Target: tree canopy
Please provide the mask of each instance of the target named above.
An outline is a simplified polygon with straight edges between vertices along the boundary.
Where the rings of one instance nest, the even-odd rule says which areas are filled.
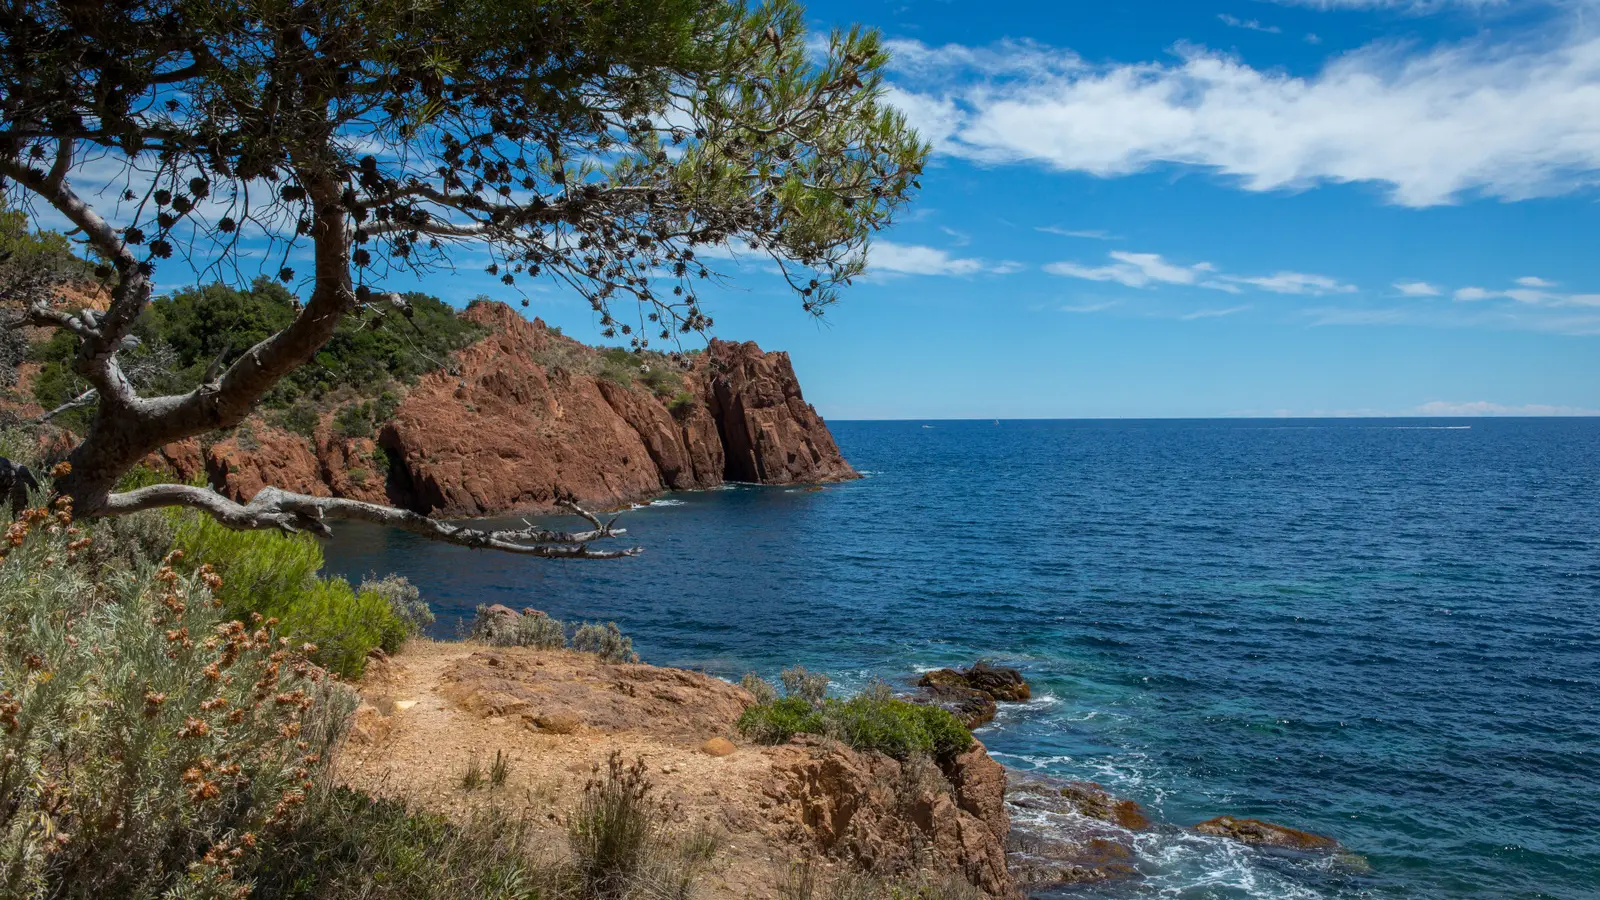
[[[607,336],[625,335],[635,348],[713,324],[697,293],[719,248],[738,246],[771,257],[808,311],[822,312],[864,267],[867,241],[913,193],[928,149],[882,99],[886,53],[875,31],[855,29],[810,41],[797,3],[706,0],[19,0],[0,8],[0,168],[7,199],[20,209],[46,205],[71,222],[112,300],[103,312],[42,298],[30,306],[29,319],[74,335],[73,370],[95,390],[93,419],[60,484],[88,516],[179,504],[204,509],[232,527],[326,530],[325,518],[381,520],[456,543],[562,556],[603,555],[567,534],[486,534],[386,508],[267,489],[245,507],[188,486],[156,485],[120,495],[111,491],[117,477],[162,443],[237,424],[355,316],[416,312],[383,282],[474,260],[511,287],[550,278],[588,297]],[[254,345],[220,350],[198,387],[145,397],[118,362],[137,345],[136,323],[150,303],[154,273],[175,260],[205,279],[246,282],[263,273],[305,298],[287,319],[264,322]],[[584,540],[615,533],[597,522]]]

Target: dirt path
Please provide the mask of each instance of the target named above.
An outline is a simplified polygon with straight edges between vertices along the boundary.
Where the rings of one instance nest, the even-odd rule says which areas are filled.
[[[342,778],[350,785],[377,795],[402,797],[431,810],[458,816],[492,802],[543,821],[552,851],[565,851],[565,814],[578,799],[588,779],[613,751],[645,761],[657,794],[671,803],[676,828],[711,828],[724,835],[724,848],[703,889],[706,897],[771,897],[797,854],[781,837],[783,817],[763,791],[772,779],[773,761],[770,749],[740,745],[734,722],[749,698],[741,689],[702,675],[638,665],[609,665],[588,654],[418,640],[390,661],[374,661],[360,687],[363,704],[341,762]],[[463,776],[474,763],[486,778],[498,752],[509,760],[505,783],[464,790]],[[735,743],[733,753],[716,757],[700,748],[714,737]]]

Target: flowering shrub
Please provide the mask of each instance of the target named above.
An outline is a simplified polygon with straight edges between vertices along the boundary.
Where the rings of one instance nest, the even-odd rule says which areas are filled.
[[[350,692],[306,659],[314,646],[293,646],[275,631],[275,620],[226,621],[214,596],[223,581],[209,565],[183,575],[179,552],[119,572],[102,567],[90,574],[83,558],[94,540],[73,523],[70,505],[60,502],[27,510],[3,535],[0,574],[0,894],[9,897],[153,897],[244,897],[251,889],[244,874],[258,845],[296,817],[354,703]]]

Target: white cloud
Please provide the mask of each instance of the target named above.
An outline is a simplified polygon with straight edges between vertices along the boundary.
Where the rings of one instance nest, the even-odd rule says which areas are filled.
[[[1475,286],[1462,288],[1454,292],[1454,297],[1457,301],[1474,302],[1495,299],[1508,299],[1526,306],[1551,307],[1600,307],[1600,294],[1564,293],[1544,289],[1554,286],[1554,282],[1530,276],[1515,280],[1518,287],[1500,291],[1494,291]]]
[[[1139,172],[1164,164],[1198,166],[1234,177],[1247,190],[1300,189],[1327,182],[1384,184],[1395,203],[1421,207],[1452,202],[1464,195],[1482,194],[1508,200],[1564,193],[1600,179],[1600,40],[1572,27],[1561,43],[1494,44],[1486,38],[1411,53],[1403,44],[1379,43],[1334,58],[1314,76],[1298,77],[1278,69],[1257,69],[1230,55],[1179,44],[1175,62],[1095,64],[1063,49],[1013,42],[977,48],[895,41],[897,81],[889,96],[941,153],[991,164],[1028,162],[1109,177]]]
[[[1271,292],[1283,294],[1319,296],[1336,293],[1352,293],[1358,290],[1354,285],[1342,283],[1328,276],[1293,272],[1280,272],[1269,276],[1241,278],[1229,277],[1230,281],[1251,285]]]
[[[1073,305],[1066,305],[1059,307],[1060,311],[1072,313],[1089,313],[1101,311],[1118,305],[1118,301],[1106,301],[1102,302]]]
[[[1045,233],[1066,237],[1100,240],[1116,240],[1116,237],[1103,230],[1096,229],[1088,230],[1076,230],[1068,229],[1057,226],[1039,226],[1034,230]]]
[[[1209,318],[1223,317],[1246,311],[1252,307],[1246,305],[1220,309],[1204,309],[1195,311],[1179,316],[1181,320],[1190,321]]]
[[[1326,294],[1355,292],[1357,288],[1326,276],[1294,272],[1279,272],[1274,275],[1246,277],[1220,274],[1216,266],[1207,261],[1187,266],[1170,263],[1159,254],[1116,251],[1110,253],[1111,264],[1092,266],[1070,261],[1051,263],[1042,267],[1050,274],[1096,281],[1113,282],[1136,288],[1165,284],[1196,286],[1235,294],[1242,293],[1242,285],[1276,293],[1319,296]]]
[[[1116,251],[1109,255],[1115,262],[1104,266],[1092,267],[1073,262],[1058,262],[1045,265],[1044,270],[1051,274],[1097,281],[1114,282],[1131,287],[1140,288],[1160,283],[1189,285],[1197,283],[1202,275],[1215,269],[1209,263],[1202,263],[1187,267],[1169,264],[1159,254]]]
[[[868,275],[901,275],[964,276],[978,274],[989,268],[979,259],[953,257],[944,250],[921,245],[901,244],[884,240],[872,242],[868,256]]]
[[[1418,406],[1414,411],[1417,415],[1451,417],[1504,416],[1600,416],[1600,410],[1589,409],[1567,406],[1539,404],[1506,405],[1485,401],[1459,402],[1442,401],[1432,401]]]
[[[1273,34],[1281,34],[1281,29],[1277,26],[1267,26],[1254,19],[1243,20],[1237,17],[1227,14],[1219,14],[1218,19],[1230,27]]]
[[[1309,6],[1325,10],[1342,9],[1364,10],[1389,9],[1420,13],[1433,11],[1453,6],[1459,6],[1479,10],[1499,7],[1503,8],[1511,5],[1511,0],[1270,0],[1281,5]],[[1534,5],[1526,0],[1522,0],[1522,6]],[[1555,0],[1542,0],[1547,4]]]
[[[1442,292],[1440,288],[1425,281],[1416,281],[1412,282],[1397,282],[1392,286],[1404,296],[1415,297],[1426,297],[1439,296]]]

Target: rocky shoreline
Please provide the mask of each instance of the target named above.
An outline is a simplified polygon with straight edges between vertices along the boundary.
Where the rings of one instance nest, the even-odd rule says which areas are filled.
[[[727,860],[709,893],[714,897],[781,897],[780,886],[798,863],[886,878],[921,876],[957,879],[988,898],[1046,895],[1089,883],[1142,877],[1135,846],[1145,833],[1181,830],[1152,820],[1139,805],[1088,782],[1060,781],[1008,770],[990,757],[981,742],[947,760],[904,761],[805,734],[773,747],[743,740],[734,722],[756,700],[746,689],[700,673],[633,663],[614,663],[573,651],[422,641],[393,658],[374,659],[360,687],[363,703],[345,753],[344,780],[377,795],[402,791],[412,800],[448,814],[465,814],[486,798],[459,790],[459,773],[472,759],[504,753],[512,762],[512,792],[537,809],[558,809],[571,799],[594,764],[614,751],[643,760],[682,824],[715,828],[728,836]],[[1340,850],[1333,840],[1254,820],[1219,817],[1188,831],[1243,842],[1270,852],[1332,854]],[[981,664],[927,674],[909,699],[950,704],[952,688],[1018,697],[1027,684],[1018,671]],[[560,817],[549,812],[552,840],[560,840]]]

